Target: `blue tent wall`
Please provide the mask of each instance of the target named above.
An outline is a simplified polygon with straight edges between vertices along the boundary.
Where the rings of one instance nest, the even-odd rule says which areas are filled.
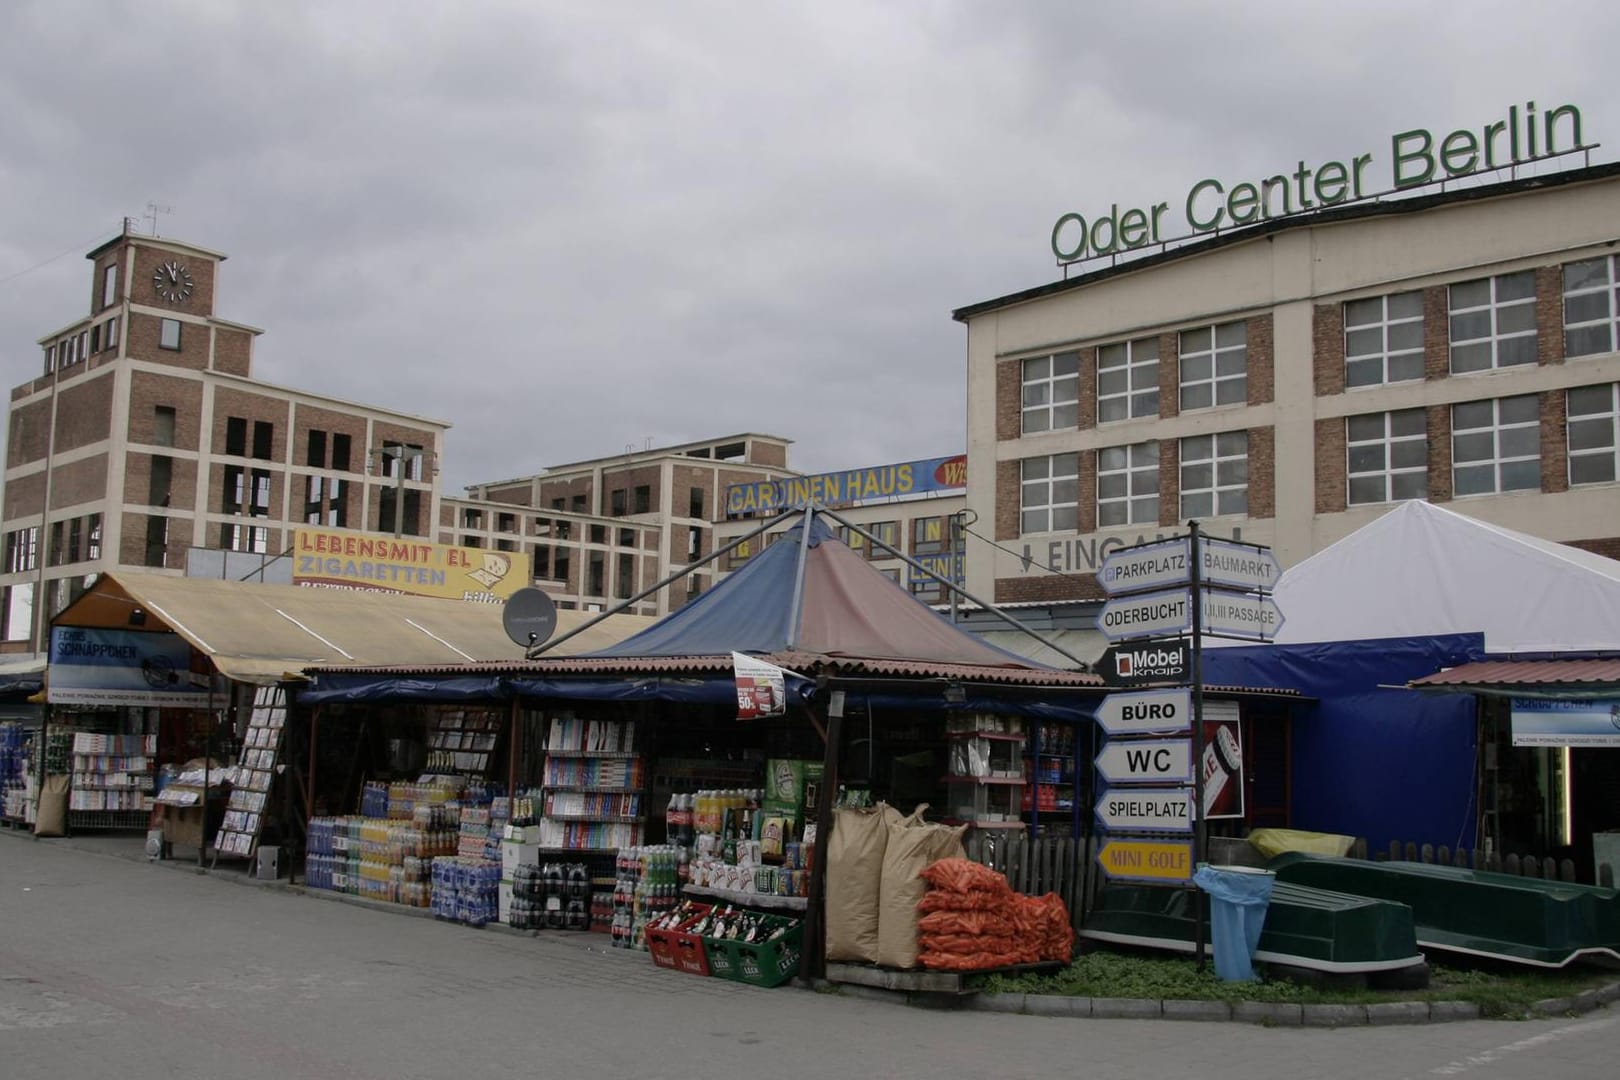
[[[1389,688],[1484,655],[1483,634],[1468,634],[1405,639],[1208,649],[1204,652],[1203,673],[1206,684],[1292,687],[1317,701],[1295,706],[1292,736],[1292,823],[1295,828],[1365,837],[1374,849],[1387,849],[1390,840],[1472,847],[1475,841],[1477,728],[1475,698],[1465,694],[1435,694]]]

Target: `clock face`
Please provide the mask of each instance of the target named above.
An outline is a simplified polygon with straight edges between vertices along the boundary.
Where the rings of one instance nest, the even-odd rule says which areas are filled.
[[[175,261],[171,260],[160,265],[154,274],[154,287],[158,296],[172,303],[182,301],[191,295],[194,285],[192,277],[185,266]]]

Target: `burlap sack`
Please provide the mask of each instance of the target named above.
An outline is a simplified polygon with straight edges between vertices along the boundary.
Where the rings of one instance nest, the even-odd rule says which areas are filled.
[[[902,820],[899,812],[881,801],[876,807],[835,810],[834,827],[826,843],[826,956],[828,960],[873,963],[877,962],[879,891],[889,826]]]
[[[918,903],[928,891],[927,883],[920,875],[921,871],[939,859],[966,857],[961,842],[966,826],[898,823],[890,826],[881,879],[879,907],[878,963],[883,966],[910,970],[918,965]]]
[[[46,778],[40,796],[34,834],[39,837],[62,837],[66,835],[66,817],[69,798],[70,778],[65,775],[53,775]]]

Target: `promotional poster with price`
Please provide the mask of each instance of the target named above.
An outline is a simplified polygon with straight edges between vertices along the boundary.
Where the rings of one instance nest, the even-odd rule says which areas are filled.
[[[1203,708],[1204,751],[1201,763],[1204,815],[1205,820],[1224,818],[1242,818],[1244,814],[1244,795],[1243,756],[1237,703],[1205,701]]]

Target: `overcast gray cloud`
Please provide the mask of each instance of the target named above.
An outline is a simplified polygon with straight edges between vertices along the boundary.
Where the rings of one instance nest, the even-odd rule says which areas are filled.
[[[219,314],[265,328],[255,360],[259,378],[449,421],[446,489],[639,446],[759,429],[795,438],[794,465],[813,471],[959,452],[964,446],[964,332],[949,310],[1060,277],[1046,243],[1057,215],[1177,200],[1204,175],[1239,181],[1370,150],[1387,159],[1390,134],[1411,127],[1479,129],[1517,101],[1580,105],[1588,142],[1620,137],[1620,93],[1609,73],[1620,13],[1613,3],[957,3],[435,3],[8,0],[0,8],[0,355],[8,386],[38,373],[36,339],[86,313],[90,288],[82,253],[152,201],[172,207],[159,232],[226,252]]]

